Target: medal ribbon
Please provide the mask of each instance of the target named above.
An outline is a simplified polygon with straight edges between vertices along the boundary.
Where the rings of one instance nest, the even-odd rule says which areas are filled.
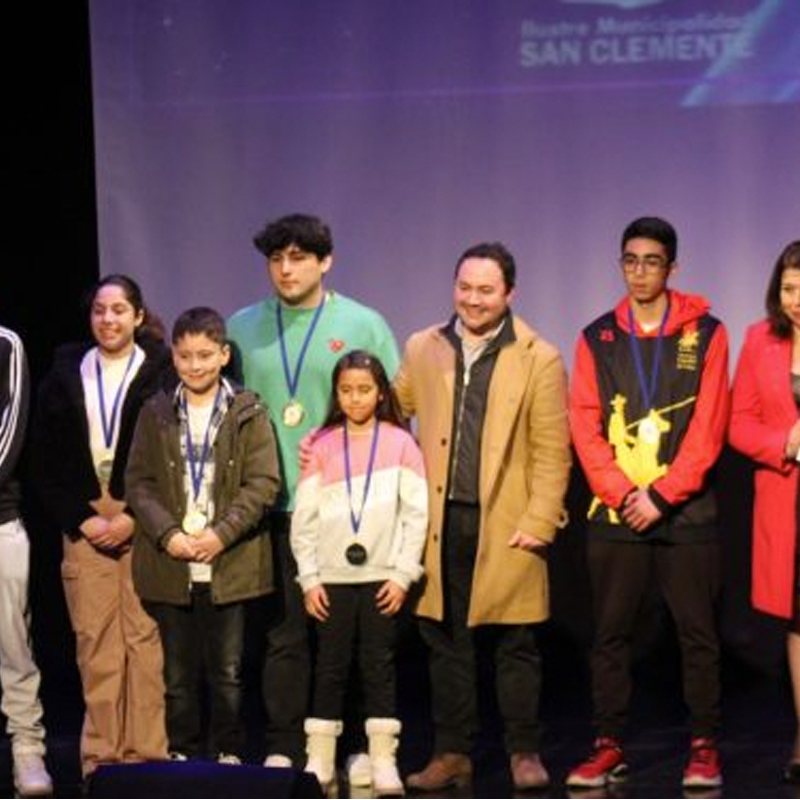
[[[111,417],[107,419],[103,378],[103,373],[100,363],[99,352],[96,356],[95,366],[98,389],[98,396],[102,430],[106,449],[111,450],[117,423],[117,416],[122,395],[136,355],[135,347],[129,357],[122,380],[117,389],[112,406]]]
[[[374,467],[379,435],[379,422],[376,418],[375,422],[370,453],[366,473],[361,508],[357,517],[354,511],[352,501],[352,490],[349,441],[346,421],[343,427],[345,472],[346,482],[350,512],[351,527],[355,536],[358,534],[365,507]]]
[[[632,307],[628,305],[629,340],[638,380],[644,404],[644,410],[645,414],[653,409],[653,404],[656,393],[664,334],[670,311],[669,299],[658,330],[653,367],[648,384],[639,340],[635,332],[635,324]]]
[[[191,436],[191,427],[189,423],[188,406],[185,395],[181,398],[182,408],[186,418],[186,453],[190,471],[193,504],[196,505],[202,485],[204,471],[210,448],[210,432],[218,411],[222,390],[220,386],[215,396],[213,408],[205,431],[203,444],[199,460],[195,458],[195,453]]]
[[[281,303],[277,302],[276,314],[283,370],[290,399],[294,399],[297,389],[305,356],[309,345],[326,301],[326,295],[316,308],[308,329],[305,334],[298,357],[294,373],[290,370],[284,334],[282,307]]]

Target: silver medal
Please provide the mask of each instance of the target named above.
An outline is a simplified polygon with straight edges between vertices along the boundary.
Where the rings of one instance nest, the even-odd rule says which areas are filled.
[[[639,423],[638,430],[638,438],[645,443],[652,445],[658,443],[661,434],[657,422],[651,417],[647,417]]]
[[[182,527],[185,533],[192,536],[197,536],[205,530],[208,524],[207,516],[197,508],[193,508],[186,511],[182,521]]]

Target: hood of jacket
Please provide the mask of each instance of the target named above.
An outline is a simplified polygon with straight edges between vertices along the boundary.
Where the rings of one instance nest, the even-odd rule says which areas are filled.
[[[693,294],[686,294],[673,290],[668,290],[669,302],[669,314],[664,334],[669,335],[681,330],[687,324],[697,320],[707,313],[711,307],[709,302],[704,296]],[[615,315],[617,323],[624,332],[630,332],[629,319],[630,299],[626,296],[615,306]],[[657,336],[657,328],[652,334]]]

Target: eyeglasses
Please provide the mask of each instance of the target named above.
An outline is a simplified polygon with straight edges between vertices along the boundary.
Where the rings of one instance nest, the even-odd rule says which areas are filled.
[[[620,265],[624,272],[634,274],[640,266],[644,273],[655,273],[666,267],[668,263],[666,258],[657,254],[647,254],[641,257],[630,253],[622,255],[619,261]]]

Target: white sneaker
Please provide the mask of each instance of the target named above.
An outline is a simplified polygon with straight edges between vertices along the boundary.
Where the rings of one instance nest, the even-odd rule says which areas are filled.
[[[242,763],[241,759],[237,755],[229,753],[219,753],[216,760],[218,764],[227,765],[241,765]]]
[[[272,768],[291,768],[293,764],[292,760],[288,757],[282,754],[269,754],[264,761],[264,766]]]
[[[350,755],[346,761],[346,771],[348,782],[351,787],[370,787],[372,782],[372,774],[370,756],[366,753],[361,752]]]
[[[33,752],[15,751],[13,755],[13,775],[15,788],[19,796],[24,798],[45,797],[53,796],[53,784],[42,757],[39,753]]]

